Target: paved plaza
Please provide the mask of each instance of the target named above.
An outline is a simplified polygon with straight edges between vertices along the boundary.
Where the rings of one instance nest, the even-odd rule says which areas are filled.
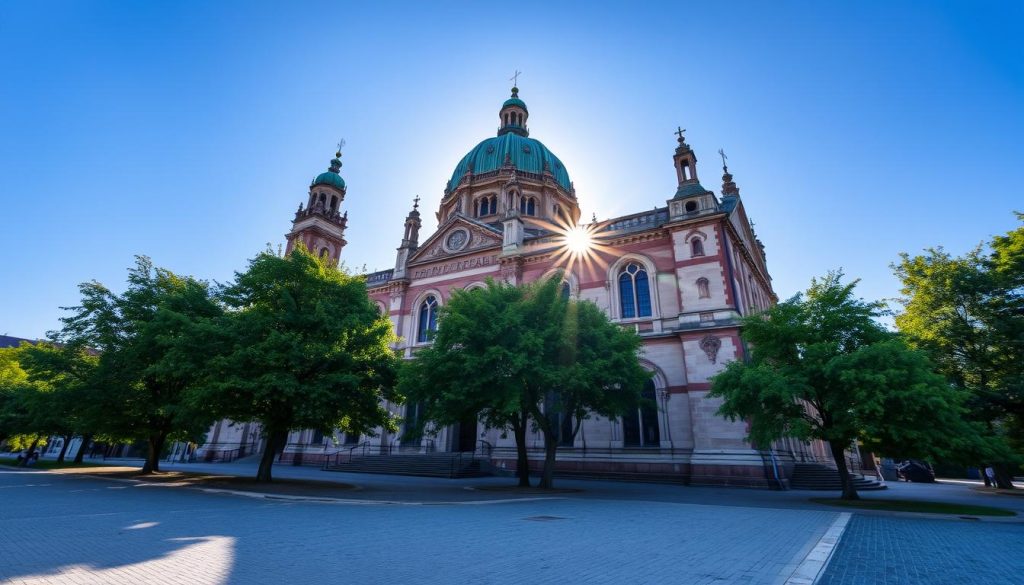
[[[0,578],[5,583],[203,584],[238,583],[575,583],[784,584],[841,514],[806,502],[809,493],[578,481],[559,484],[581,490],[544,494],[485,489],[509,484],[508,478],[456,480],[327,474],[314,469],[282,467],[276,477],[337,478],[360,486],[340,493],[343,503],[266,499],[149,484],[0,467]],[[983,581],[1009,583],[1024,572],[1024,523],[923,519],[854,514],[821,583],[957,583]],[[188,469],[219,472],[252,471],[243,467],[200,465]],[[967,498],[978,498],[965,486],[926,486],[932,490],[955,490]],[[1023,498],[1005,498],[1007,504],[1024,507]],[[920,486],[894,486],[894,492]]]

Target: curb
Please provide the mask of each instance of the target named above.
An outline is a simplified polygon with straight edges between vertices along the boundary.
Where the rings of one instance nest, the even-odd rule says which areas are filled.
[[[815,545],[801,561],[784,583],[788,585],[813,585],[819,581],[828,565],[852,515],[848,512],[842,512],[821,537]]]

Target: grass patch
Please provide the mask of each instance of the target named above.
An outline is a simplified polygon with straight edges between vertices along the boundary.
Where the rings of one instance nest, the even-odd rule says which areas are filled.
[[[42,459],[25,469],[51,469],[97,467],[103,467],[108,464],[91,462],[84,462],[80,464],[76,464],[70,459],[62,463],[58,463],[54,460],[46,460]],[[13,457],[0,457],[0,465],[5,465],[14,467],[19,465],[17,459]]]
[[[889,511],[926,513],[979,516],[1016,516],[1014,511],[994,507],[927,501],[888,499],[874,499],[844,500],[836,498],[811,498],[812,502],[828,505],[852,508]]]

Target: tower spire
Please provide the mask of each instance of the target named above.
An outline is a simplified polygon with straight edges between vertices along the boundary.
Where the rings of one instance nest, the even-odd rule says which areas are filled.
[[[739,196],[739,188],[733,180],[733,175],[730,174],[726,163],[727,157],[723,149],[720,148],[718,152],[722,158],[723,164],[723,168],[722,187],[721,192],[723,196]]]
[[[679,125],[674,133],[677,137],[678,144],[675,150],[674,158],[674,162],[680,186],[689,183],[697,183],[696,156],[691,147],[686,142],[684,134],[687,131]]]

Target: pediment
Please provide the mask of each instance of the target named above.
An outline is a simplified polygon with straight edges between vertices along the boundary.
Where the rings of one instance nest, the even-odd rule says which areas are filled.
[[[491,226],[475,221],[460,214],[456,214],[441,226],[410,258],[409,264],[430,262],[448,257],[459,256],[492,248],[500,248],[502,244],[502,233]]]

